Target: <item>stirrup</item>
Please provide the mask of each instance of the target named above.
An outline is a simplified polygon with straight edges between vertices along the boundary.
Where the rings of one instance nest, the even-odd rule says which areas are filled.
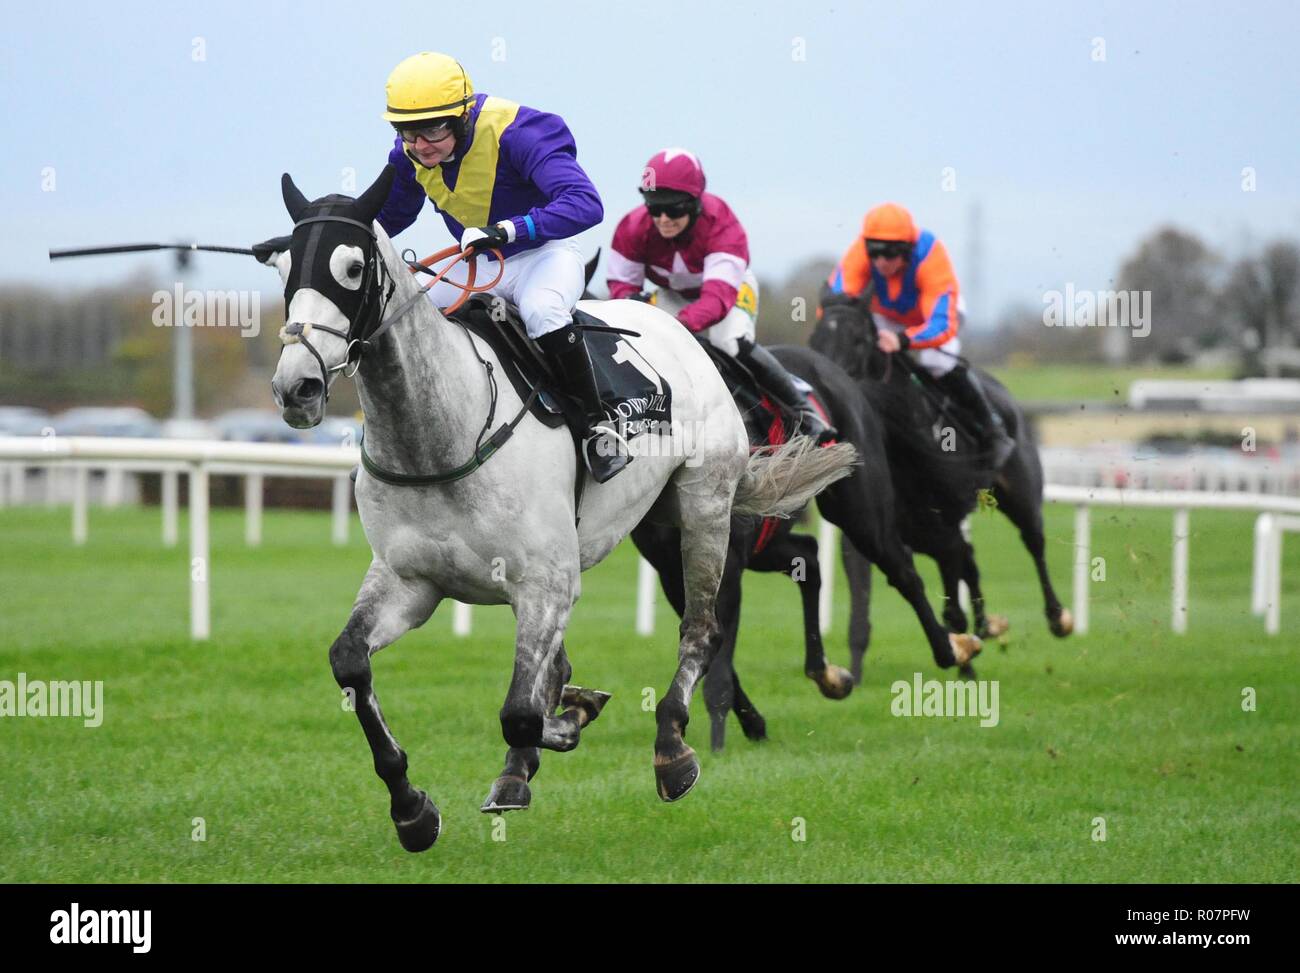
[[[592,425],[590,434],[581,442],[584,464],[597,483],[606,482],[628,465],[632,460],[628,441],[606,421]],[[600,449],[601,441],[611,439],[619,445],[616,450],[610,453],[602,453]],[[596,453],[596,462],[593,466],[592,452]]]

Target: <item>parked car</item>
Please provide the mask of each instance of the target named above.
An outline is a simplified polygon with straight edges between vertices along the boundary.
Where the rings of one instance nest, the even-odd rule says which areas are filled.
[[[13,436],[39,436],[44,428],[53,426],[52,417],[43,410],[32,407],[20,406],[0,406],[0,435]]]
[[[246,408],[228,411],[215,418],[212,423],[220,439],[231,441],[285,443],[301,443],[306,441],[306,435],[286,424],[278,412],[267,410]]]
[[[57,434],[67,436],[104,436],[146,438],[155,438],[159,436],[161,427],[159,422],[142,409],[134,407],[79,407],[67,410],[54,417],[52,424]]]
[[[209,439],[220,438],[218,430],[212,422],[199,419],[182,419],[172,418],[163,421],[161,425],[160,434],[163,438],[176,439]]]

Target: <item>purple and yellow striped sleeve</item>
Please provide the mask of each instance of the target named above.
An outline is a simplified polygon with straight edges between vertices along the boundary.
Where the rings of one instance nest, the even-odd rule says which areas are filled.
[[[501,135],[500,148],[516,169],[546,197],[547,202],[512,217],[517,239],[541,242],[572,237],[600,223],[604,216],[602,200],[590,179],[577,161],[575,140],[563,120],[556,115],[521,106],[515,119]]]

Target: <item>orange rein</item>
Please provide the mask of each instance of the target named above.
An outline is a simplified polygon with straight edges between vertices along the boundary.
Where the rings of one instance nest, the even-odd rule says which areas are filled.
[[[467,282],[463,284],[455,281],[446,281],[451,285],[461,289],[462,293],[449,307],[442,309],[443,315],[450,315],[460,308],[471,294],[487,292],[500,281],[504,272],[504,259],[499,249],[488,251],[496,255],[499,268],[497,276],[488,284],[475,287],[476,269],[476,261],[470,261]],[[448,258],[452,258],[447,264],[424,289],[428,290],[444,279],[446,273],[462,259],[470,255],[468,251],[462,251],[458,245],[452,245],[416,262],[419,266],[430,268],[433,263]],[[408,266],[409,272],[416,273],[415,266]]]

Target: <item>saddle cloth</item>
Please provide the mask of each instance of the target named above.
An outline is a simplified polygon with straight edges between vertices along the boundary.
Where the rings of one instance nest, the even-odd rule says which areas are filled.
[[[670,431],[672,394],[670,384],[637,349],[635,333],[615,329],[591,314],[575,309],[573,313],[574,324],[582,327],[596,377],[597,389],[612,419],[617,419],[620,434],[628,440],[648,432]],[[452,317],[491,346],[517,393],[525,400],[536,389],[538,393],[532,407],[533,415],[552,429],[568,422],[576,440],[588,429],[579,404],[562,391],[563,387],[543,353],[528,336],[515,305],[476,294]]]

